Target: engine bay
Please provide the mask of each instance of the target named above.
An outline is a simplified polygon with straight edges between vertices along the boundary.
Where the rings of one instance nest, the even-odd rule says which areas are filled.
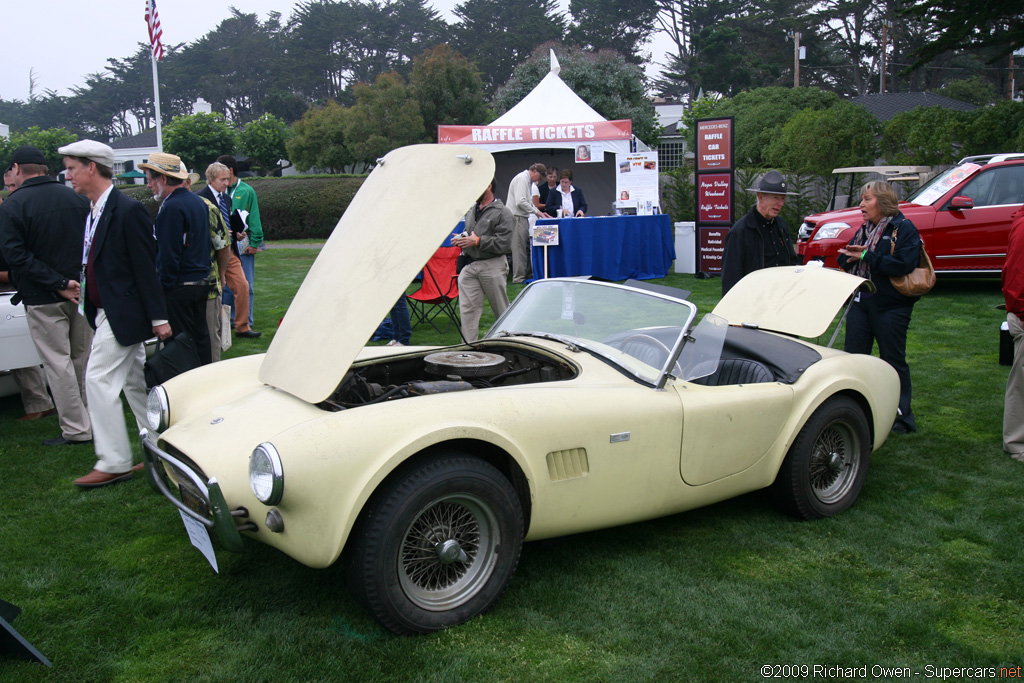
[[[487,345],[486,350],[471,348],[442,349],[415,355],[391,356],[355,364],[329,398],[319,404],[320,408],[334,412],[397,399],[451,392],[573,379],[577,373],[576,369],[566,362],[520,348]]]

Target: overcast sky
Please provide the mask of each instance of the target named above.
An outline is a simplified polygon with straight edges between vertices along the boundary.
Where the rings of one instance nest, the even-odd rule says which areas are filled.
[[[26,100],[29,94],[30,70],[34,70],[37,95],[51,89],[62,95],[70,95],[72,87],[83,86],[87,75],[105,70],[108,58],[125,58],[135,53],[137,42],[148,42],[144,13],[145,0],[104,0],[97,2],[62,0],[55,2],[41,2],[30,0],[2,0],[3,10],[0,14],[0,53],[3,57],[0,70],[0,100]],[[263,21],[271,11],[279,11],[285,21],[298,3],[294,0],[156,0],[166,45],[193,42],[213,29],[230,14],[229,7],[233,5],[248,13],[257,13]],[[462,0],[427,0],[450,23],[456,21],[450,10]],[[560,0],[559,4],[564,11],[569,1]],[[663,55],[656,52],[655,59],[661,62]]]

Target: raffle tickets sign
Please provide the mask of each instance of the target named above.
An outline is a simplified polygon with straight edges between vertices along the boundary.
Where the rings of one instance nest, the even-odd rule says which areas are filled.
[[[705,119],[696,121],[696,196],[698,273],[721,273],[725,238],[734,220],[733,201],[735,184],[733,135],[734,119],[730,117],[722,119]]]
[[[438,142],[444,144],[467,144],[536,143],[539,148],[550,142],[569,142],[590,143],[603,140],[630,140],[632,136],[632,120],[618,120],[572,124],[550,125],[504,126],[490,126],[442,125],[438,126]]]

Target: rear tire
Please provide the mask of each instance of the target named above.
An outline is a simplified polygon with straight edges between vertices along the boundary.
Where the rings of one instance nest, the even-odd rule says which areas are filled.
[[[494,467],[479,459],[459,454],[447,454],[425,461],[396,477],[374,496],[361,517],[345,555],[349,589],[382,625],[399,635],[430,632],[460,624],[490,609],[502,594],[518,564],[524,533],[523,514],[519,500],[509,481]]]
[[[773,496],[781,508],[793,515],[808,520],[834,515],[850,507],[857,499],[867,474],[871,447],[868,421],[862,409],[852,398],[835,395],[818,408],[800,431],[789,451],[772,486]]]

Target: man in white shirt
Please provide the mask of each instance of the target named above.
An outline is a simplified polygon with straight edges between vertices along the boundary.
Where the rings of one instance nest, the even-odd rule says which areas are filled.
[[[147,425],[143,342],[154,335],[166,340],[171,333],[164,296],[156,271],[156,246],[150,214],[140,202],[121,193],[112,184],[113,150],[105,144],[90,140],[83,140],[57,149],[64,157],[67,178],[75,191],[91,200],[91,212],[86,216],[83,256],[83,282],[70,281],[68,287],[76,304],[81,303],[88,321],[95,329],[85,379],[94,445],[98,460],[92,471],[74,482],[78,487],[95,488],[130,479],[134,471],[143,465],[132,467],[132,452],[120,397],[123,390],[140,431]]]
[[[533,187],[547,173],[543,163],[535,163],[528,169],[515,176],[510,183],[506,205],[512,212],[515,224],[513,234],[512,248],[513,266],[513,283],[522,283],[528,279],[532,279],[532,271],[529,218],[531,214],[541,218],[551,217],[533,204]]]
[[[242,268],[238,253],[232,243],[228,265],[223,276],[226,284],[234,294],[235,308],[233,327],[236,334],[243,337],[259,337],[261,333],[252,331],[249,322],[249,287]],[[231,178],[230,169],[225,165],[215,161],[207,167],[205,174],[208,185],[197,193],[219,207],[226,226],[230,232],[231,224],[230,219],[232,200],[227,191]]]

